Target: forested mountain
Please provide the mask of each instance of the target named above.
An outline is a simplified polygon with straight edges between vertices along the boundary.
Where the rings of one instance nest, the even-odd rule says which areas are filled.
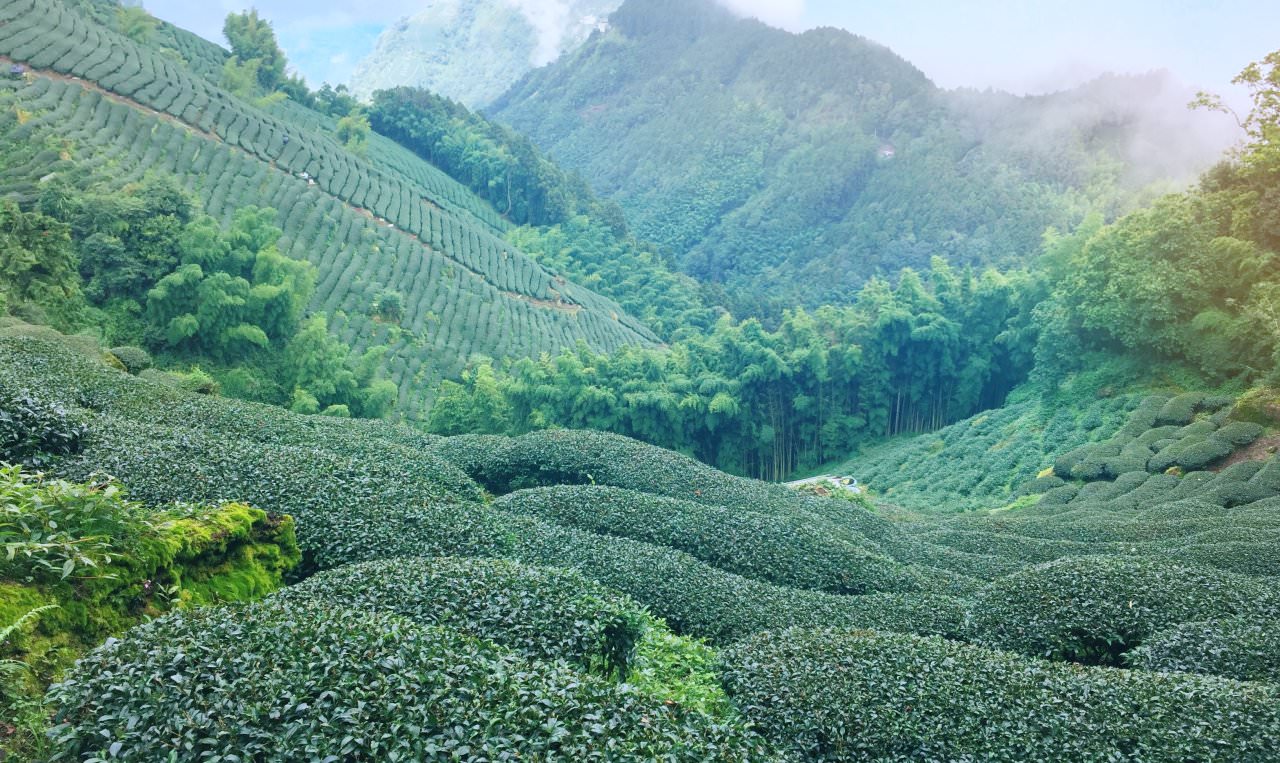
[[[545,64],[583,42],[591,33],[605,26],[607,15],[617,8],[621,0],[553,0],[549,2],[531,2],[519,0],[438,0],[382,31],[374,51],[360,61],[351,77],[351,91],[366,100],[379,90],[406,87],[425,88],[473,107],[490,103],[533,67]]]
[[[1027,267],[1004,272],[959,270],[936,257],[928,271],[903,270],[892,280],[873,277],[855,293],[852,305],[786,311],[773,330],[755,319],[722,318],[711,331],[684,332],[668,352],[627,348],[608,356],[579,349],[552,360],[473,369],[458,386],[449,381],[430,424],[443,434],[464,431],[519,432],[550,426],[605,428],[688,452],[728,470],[776,479],[888,436],[929,431],[1000,403],[1016,386],[1071,409],[1081,406],[1080,388],[1103,390],[1226,385],[1235,392],[1280,378],[1280,301],[1277,297],[1277,136],[1280,59],[1273,55],[1238,78],[1253,92],[1254,108],[1243,120],[1249,142],[1203,176],[1194,189],[1166,196],[1109,224],[1096,212],[1069,233],[1048,230]],[[1062,388],[1076,390],[1059,400]]]
[[[532,72],[490,107],[491,115],[526,134],[567,167],[580,171],[598,192],[621,203],[639,237],[655,242],[699,280],[725,285],[727,305],[738,315],[765,314],[776,320],[781,307],[843,302],[870,276],[924,265],[937,254],[956,266],[1021,264],[1035,250],[1046,227],[1073,228],[1092,210],[1110,217],[1135,206],[1145,185],[1156,180],[1188,181],[1211,163],[1230,140],[1216,117],[1186,113],[1191,95],[1163,74],[1103,78],[1077,89],[1046,96],[1016,97],[997,92],[941,91],[921,72],[883,46],[837,29],[819,29],[797,35],[738,18],[709,0],[629,0],[611,18],[610,28],[551,65]]]
[[[285,62],[267,22],[249,12],[228,22],[231,53],[107,0],[6,2],[0,49],[14,71],[0,86],[0,139],[7,308],[28,318],[91,334],[107,346],[144,346],[169,367],[209,373],[227,394],[312,411],[421,417],[440,379],[456,377],[473,354],[497,358],[553,352],[582,340],[601,351],[656,340],[654,334],[620,306],[540,266],[504,238],[513,223],[445,172],[369,129],[367,118],[340,92],[310,93],[299,80],[285,76]]]

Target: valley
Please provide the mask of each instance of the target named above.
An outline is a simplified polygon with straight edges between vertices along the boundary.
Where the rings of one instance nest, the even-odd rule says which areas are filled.
[[[1209,92],[1191,98],[1167,74],[1107,75],[1046,96],[943,89],[890,49],[837,28],[784,32],[709,1],[556,2],[562,14],[538,16],[538,4],[450,0],[388,29],[374,62],[386,80],[373,89],[307,85],[275,35],[294,19],[230,12],[222,46],[116,0],[0,0],[0,761],[1126,761],[1276,761],[1280,736],[1280,51],[1260,57],[1236,78],[1252,108],[1233,112]],[[504,55],[468,70],[465,61],[500,48]],[[1230,149],[1217,118],[1238,122]]]

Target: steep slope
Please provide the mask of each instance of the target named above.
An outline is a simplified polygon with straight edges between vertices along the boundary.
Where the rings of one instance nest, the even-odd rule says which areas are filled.
[[[615,304],[540,267],[501,238],[509,226],[493,209],[447,175],[388,140],[373,136],[364,157],[345,149],[333,134],[331,120],[295,106],[277,106],[272,114],[231,96],[175,58],[127,39],[56,0],[16,0],[0,8],[0,55],[30,70],[3,83],[0,139],[6,151],[0,194],[31,200],[51,180],[107,179],[121,187],[150,173],[171,174],[200,199],[207,213],[227,221],[237,208],[253,204],[277,209],[282,253],[317,265],[317,288],[311,308],[329,314],[330,329],[358,350],[385,344],[387,372],[399,387],[399,412],[416,417],[441,378],[456,376],[472,354],[500,357],[535,355],[582,341],[601,349],[655,341],[652,333]],[[398,325],[380,320],[371,310],[376,294],[386,288],[401,292],[405,311]]]
[[[490,103],[535,66],[543,65],[581,44],[589,34],[605,26],[605,17],[619,6],[621,0],[558,0],[548,3],[534,3],[517,0],[450,0],[428,4],[426,8],[386,29],[379,37],[375,50],[358,64],[351,78],[351,91],[365,100],[378,90],[404,86],[426,88],[473,107]]]
[[[763,299],[784,306],[839,301],[870,275],[925,264],[938,253],[955,263],[1008,264],[1033,252],[1045,227],[1071,228],[1091,208],[1112,214],[1126,207],[1136,189],[1156,178],[1187,178],[1213,161],[1224,144],[1201,130],[1217,117],[1188,115],[1183,106],[1189,98],[1163,75],[1105,78],[1082,88],[1050,96],[1021,98],[999,93],[941,92],[921,72],[886,48],[836,29],[817,29],[799,36],[736,17],[708,1],[629,0],[611,18],[611,29],[555,63],[528,75],[490,108],[492,115],[526,134],[564,164],[583,173],[597,191],[622,203],[638,236],[658,242],[700,280],[727,284],[731,305],[744,314],[759,311]]]

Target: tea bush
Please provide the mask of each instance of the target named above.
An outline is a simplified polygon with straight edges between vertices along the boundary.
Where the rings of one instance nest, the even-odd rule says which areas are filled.
[[[75,453],[81,448],[88,431],[87,426],[63,406],[44,400],[31,392],[32,388],[16,389],[4,378],[0,376],[0,461],[38,467],[48,464],[52,457]]]
[[[640,605],[573,572],[527,566],[506,560],[442,558],[391,559],[346,566],[319,574],[276,595],[283,602],[306,602],[401,615],[421,625],[440,625],[507,647],[527,657],[547,661],[564,660],[607,678],[624,678],[629,674],[633,653],[649,619]]]
[[[1049,408],[1033,397],[1012,401],[1002,409],[988,411],[933,433],[896,439],[868,448],[839,468],[842,473],[853,474],[888,502],[923,511],[946,512],[987,508],[1008,503],[1023,486],[1064,455],[1088,443],[1096,443],[1111,438],[1142,399],[1129,395],[1089,402],[1082,410],[1073,407]],[[1054,470],[1059,477],[1069,476],[1070,466]]]
[[[297,602],[271,601],[249,606],[206,609],[167,616],[138,627],[87,655],[49,694],[60,709],[51,733],[55,761],[94,759],[153,761],[173,753],[185,760],[213,760],[232,752],[243,761],[333,760],[356,761],[430,760],[737,761],[777,759],[762,743],[736,723],[670,704],[560,666],[532,661],[447,628],[425,627],[393,615]]]
[[[135,376],[152,367],[153,363],[151,356],[144,349],[133,346],[123,346],[110,349],[110,354],[122,364],[127,372]]]
[[[972,639],[989,646],[1036,656],[1094,664],[1119,664],[1123,655],[1159,632],[1179,624],[1235,615],[1280,618],[1280,594],[1270,582],[1197,565],[1175,563],[1149,558],[1083,557],[1067,558],[1019,571],[990,584],[974,601],[967,624]]]
[[[1280,744],[1280,694],[1273,686],[1233,682],[1226,679],[1056,664],[939,639],[832,629],[796,630],[759,634],[723,651],[722,679],[729,697],[762,734],[804,761],[983,761],[1012,763],[1031,760],[1113,761],[1160,763],[1219,760],[1259,763],[1272,760]]]
[[[86,649],[133,624],[176,607],[259,598],[280,587],[284,574],[300,561],[290,517],[268,517],[265,512],[242,504],[146,506],[127,499],[121,485],[103,477],[90,484],[70,483],[28,473],[15,466],[0,469],[0,623],[10,624],[36,607],[51,607],[0,649],[0,659],[17,658],[31,669],[29,676],[37,683],[46,681]]]
[[[848,502],[805,496],[783,486],[729,475],[687,457],[619,435],[587,430],[542,430],[511,439],[506,443],[491,437],[463,436],[439,447],[437,452],[466,467],[469,474],[497,495],[521,489],[546,486],[599,484],[743,511],[835,519],[835,524],[852,522],[869,535],[892,532],[887,522]]]
[[[1200,408],[1206,397],[1203,392],[1188,392],[1177,396],[1169,400],[1160,410],[1156,419],[1156,423],[1161,424],[1185,425],[1191,423],[1193,417]]]
[[[492,523],[482,505],[464,502],[443,488],[428,465],[421,468],[390,450],[383,459],[355,459],[324,450],[319,442],[310,447],[267,444],[101,416],[101,433],[79,454],[58,464],[59,472],[81,479],[102,470],[121,478],[137,498],[154,504],[186,500],[211,502],[241,500],[275,513],[293,515],[298,522],[298,539],[306,555],[307,570],[325,569],[353,562],[407,555],[502,555],[511,541],[501,526]]]
[[[605,486],[564,486],[517,491],[496,501],[494,507],[511,512],[536,516],[551,522],[596,533],[637,540],[681,550],[713,566],[751,578],[789,586],[848,594],[915,589],[916,583],[897,562],[869,548],[870,544],[851,533],[836,535],[790,515],[771,515],[711,506]]]
[[[958,634],[962,627],[964,604],[961,599],[941,594],[891,593],[844,596],[790,588],[752,580],[711,566],[683,552],[641,542],[597,535],[524,517],[512,517],[515,547],[510,556],[528,564],[578,569],[585,577],[629,595],[667,622],[676,632],[706,639],[714,644],[728,643],[759,631],[798,625],[838,624],[894,631],[933,634]]]
[[[1227,618],[1178,625],[1157,634],[1128,655],[1130,665],[1148,670],[1173,671],[1214,675],[1245,681],[1263,681],[1280,685],[1280,622],[1273,620],[1254,620],[1246,618]]]

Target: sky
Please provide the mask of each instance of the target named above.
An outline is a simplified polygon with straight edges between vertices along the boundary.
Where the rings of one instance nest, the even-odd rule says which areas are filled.
[[[1246,65],[1280,46],[1280,1],[1260,0],[891,0],[718,0],[739,12],[796,32],[820,26],[835,26],[889,46],[943,87],[997,88],[1017,93],[1045,93],[1079,84],[1105,72],[1140,73],[1166,68],[1187,85],[1220,92],[1241,106],[1245,103],[1243,92],[1228,83]],[[315,87],[323,81],[344,82],[358,60],[371,51],[381,28],[426,6],[427,0],[142,0],[151,13],[221,43],[222,18],[251,4],[272,23],[291,63]],[[557,6],[564,0],[519,0],[525,6]]]

